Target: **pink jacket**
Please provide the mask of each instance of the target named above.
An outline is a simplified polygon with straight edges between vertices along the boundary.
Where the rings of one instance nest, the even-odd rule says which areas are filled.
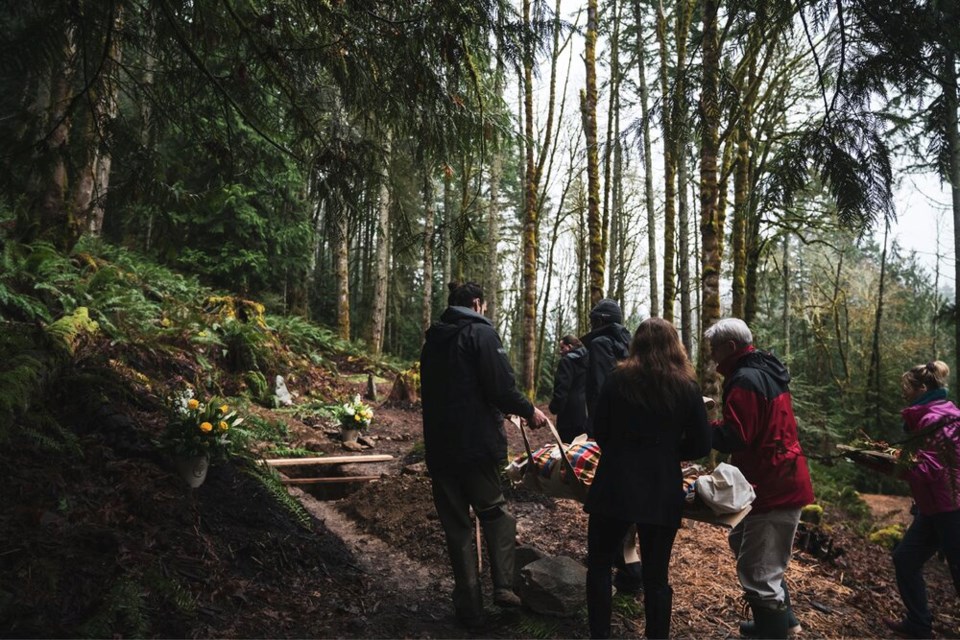
[[[908,435],[939,422],[946,424],[921,440],[915,453],[916,464],[903,472],[903,476],[908,482],[919,511],[922,515],[931,515],[960,509],[960,409],[949,400],[935,400],[929,403],[910,406],[901,411]]]

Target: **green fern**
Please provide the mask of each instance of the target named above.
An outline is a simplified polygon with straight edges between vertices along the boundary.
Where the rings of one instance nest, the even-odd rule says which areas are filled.
[[[561,635],[560,625],[558,621],[554,619],[542,616],[532,615],[524,612],[521,618],[516,624],[520,637],[524,637],[544,639],[557,637]]]
[[[300,526],[307,530],[312,530],[313,526],[311,517],[302,504],[288,493],[286,487],[282,484],[278,473],[265,465],[254,465],[250,467],[244,467],[243,472],[260,482],[270,495],[293,516]]]
[[[275,446],[267,449],[266,452],[272,455],[285,458],[293,458],[312,457],[320,455],[316,452],[311,450],[299,447]]]
[[[145,610],[145,592],[139,582],[128,576],[118,580],[105,598],[100,608],[78,628],[80,636],[93,638],[112,637],[118,634],[134,637],[142,637],[148,634],[149,626]]]

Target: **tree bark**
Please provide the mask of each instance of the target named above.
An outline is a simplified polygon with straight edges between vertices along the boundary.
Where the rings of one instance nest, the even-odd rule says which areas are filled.
[[[531,42],[524,41],[524,100],[525,192],[522,239],[522,320],[521,324],[522,340],[522,352],[521,385],[528,396],[532,397],[535,387],[536,316],[537,296],[538,230],[539,226],[538,211],[538,182],[537,167],[534,160],[534,141],[533,86],[532,75],[534,59]],[[523,17],[525,26],[531,24],[531,0],[523,0]]]
[[[492,154],[488,183],[489,187],[489,199],[487,215],[486,253],[484,290],[487,298],[487,316],[496,327],[499,310],[499,289],[500,285],[499,270],[499,257],[498,246],[500,237],[499,224],[500,209],[499,196],[499,191],[502,174],[503,155],[499,143],[499,135],[494,131],[491,142]],[[503,70],[499,67],[495,73],[495,95],[500,95],[503,88]]]
[[[423,263],[423,280],[422,317],[421,326],[424,334],[432,323],[433,291],[433,244],[435,211],[433,183],[431,165],[427,163],[423,178],[424,222]]]
[[[337,291],[337,319],[338,337],[344,340],[349,340],[351,332],[350,311],[349,260],[349,247],[348,222],[346,208],[341,205],[340,210],[334,214],[335,250],[335,276]]]
[[[371,326],[370,347],[373,354],[378,356],[382,353],[389,280],[388,276],[390,252],[390,222],[391,200],[390,193],[391,153],[391,135],[389,131],[385,135],[382,164],[382,172],[377,206],[378,210],[376,232],[376,271],[374,277],[374,290],[371,317]]]
[[[956,70],[956,54],[948,51],[945,55],[943,75],[944,79],[943,90],[945,101],[945,125],[949,159],[949,182],[951,186],[955,255],[960,257],[960,117],[957,112],[960,108],[960,95],[958,95],[958,76]],[[960,319],[955,324],[955,351],[956,361],[960,367]],[[955,282],[960,284],[960,258],[955,263]],[[957,290],[955,305],[960,309],[960,286],[956,286]]]
[[[600,184],[598,150],[597,107],[598,96],[596,70],[596,51],[598,8],[597,0],[588,0],[584,58],[586,71],[586,89],[580,93],[581,109],[586,144],[588,185],[588,222],[590,253],[589,263],[590,271],[590,306],[594,305],[604,297],[604,277],[605,273],[604,236],[600,208]]]
[[[702,130],[700,155],[701,187],[700,193],[701,209],[702,284],[703,292],[702,310],[704,327],[710,327],[720,316],[719,278],[721,265],[718,238],[723,233],[718,221],[718,196],[717,167],[719,116],[718,87],[719,65],[719,45],[717,29],[719,0],[703,0],[703,80],[699,107]],[[708,358],[700,357],[700,378],[705,395],[716,398],[719,394],[715,365]]]
[[[653,187],[652,148],[650,126],[649,99],[645,65],[646,55],[643,38],[642,17],[642,9],[639,0],[634,0],[633,7],[637,37],[637,53],[639,84],[639,92],[642,120],[641,124],[644,171],[644,183],[647,229],[648,271],[650,294],[650,317],[660,316],[656,231],[657,227]]]
[[[93,105],[97,136],[95,150],[93,181],[93,200],[89,209],[88,232],[95,237],[100,237],[102,230],[112,162],[112,128],[118,112],[118,95],[119,89],[115,77],[121,61],[122,51],[118,37],[123,25],[122,8],[118,7],[109,36],[109,52],[104,64],[98,84],[99,90]]]
[[[669,62],[667,50],[667,26],[662,0],[658,5],[656,32],[659,44],[660,58],[660,76],[662,113],[661,117],[663,141],[664,183],[663,294],[663,318],[671,322],[674,320],[675,276],[676,164],[673,135],[671,99],[672,95],[669,82]]]

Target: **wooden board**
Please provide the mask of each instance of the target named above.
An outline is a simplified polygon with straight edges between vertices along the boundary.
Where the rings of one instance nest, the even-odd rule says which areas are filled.
[[[357,463],[380,462],[388,461],[394,459],[393,455],[385,454],[374,454],[370,455],[340,456],[334,456],[307,458],[265,459],[262,461],[269,466],[274,467],[301,466],[302,465],[325,465]]]
[[[281,480],[282,484],[289,485],[324,484],[337,484],[353,482],[366,482],[378,480],[382,477],[378,475],[376,476],[356,476],[334,477],[306,478],[284,478]]]

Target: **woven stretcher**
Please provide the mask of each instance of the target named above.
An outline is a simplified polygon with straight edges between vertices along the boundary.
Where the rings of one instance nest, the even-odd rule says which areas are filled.
[[[595,441],[587,439],[584,434],[570,443],[563,443],[553,424],[548,421],[548,428],[555,441],[532,450],[526,431],[519,418],[514,416],[509,419],[519,428],[527,451],[514,458],[506,468],[508,478],[531,491],[557,498],[578,500],[582,504],[585,500],[600,460],[601,450]],[[730,528],[736,526],[751,510],[750,504],[735,513],[717,513],[696,495],[696,479],[705,474],[703,468],[698,465],[688,465],[683,470],[683,487],[686,497],[683,513],[684,518]]]

